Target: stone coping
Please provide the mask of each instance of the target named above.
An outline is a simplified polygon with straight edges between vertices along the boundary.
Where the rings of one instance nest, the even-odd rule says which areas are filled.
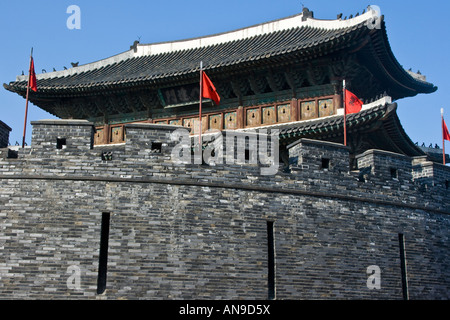
[[[61,125],[90,126],[94,126],[94,123],[87,120],[71,119],[46,119],[44,120],[33,121],[32,120],[31,125]]]
[[[312,139],[302,138],[292,143],[285,148],[290,149],[295,146],[299,144],[311,144],[327,146],[335,148],[338,148],[350,150],[350,147],[346,146],[342,144],[326,141],[316,140]]]

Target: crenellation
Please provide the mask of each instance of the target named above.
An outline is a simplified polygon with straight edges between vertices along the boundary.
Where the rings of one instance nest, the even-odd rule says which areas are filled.
[[[356,157],[358,169],[350,171],[350,161],[349,148],[339,144],[307,139],[302,139],[288,146],[290,164],[287,172],[282,163],[279,163],[273,175],[264,176],[260,174],[261,164],[256,162],[260,155],[254,141],[263,141],[269,136],[259,137],[257,132],[236,133],[226,131],[210,140],[214,149],[203,148],[205,153],[220,149],[224,157],[222,161],[210,157],[211,162],[195,162],[195,139],[188,138],[189,144],[183,145],[179,139],[173,137],[173,133],[185,129],[178,126],[147,124],[131,124],[126,126],[127,141],[122,144],[91,147],[92,123],[72,121],[41,121],[34,123],[33,134],[33,142],[31,147],[19,150],[17,159],[5,159],[6,150],[1,151],[2,156],[6,162],[1,171],[9,175],[18,174],[23,176],[27,174],[76,178],[91,177],[98,179],[123,178],[150,179],[155,178],[169,180],[175,177],[183,177],[194,182],[216,183],[225,185],[238,183],[244,185],[279,188],[289,190],[301,189],[317,192],[352,195],[356,196],[369,192],[376,199],[389,199],[393,201],[402,201],[402,195],[406,192],[430,191],[429,186],[441,186],[432,190],[443,193],[448,184],[449,176],[447,167],[419,159],[414,159],[401,155],[379,150],[370,150]],[[179,146],[190,149],[186,163],[174,161],[172,151]],[[64,135],[67,146],[59,150],[55,137]],[[248,150],[259,156],[254,158],[249,153],[241,154]],[[227,144],[227,136],[234,139],[232,144]],[[45,139],[41,137],[48,129],[50,133]],[[420,188],[417,184],[427,185]],[[74,136],[65,135],[72,132]],[[237,158],[240,153],[243,159]],[[234,149],[228,152],[230,146]],[[442,207],[442,203],[435,206]]]
[[[53,149],[72,151],[81,150],[89,150],[93,148],[93,144],[94,130],[93,123],[83,120],[41,120],[30,122],[33,126],[32,137],[32,148],[34,152],[44,152]]]
[[[370,167],[372,176],[385,181],[398,181],[402,183],[407,183],[412,180],[412,159],[406,156],[390,152],[379,150],[369,150],[361,154],[356,156],[357,165],[360,170]]]
[[[432,189],[439,190],[448,190],[448,181],[450,181],[450,167],[437,163],[429,161],[422,161],[415,164],[412,168],[412,174],[415,182],[419,184],[423,188],[427,188],[436,187]]]
[[[350,162],[349,148],[339,144],[329,142],[306,139],[302,139],[288,146],[290,162],[291,163],[296,161],[297,166],[309,170],[325,170],[331,172],[348,173],[350,170],[349,166]]]

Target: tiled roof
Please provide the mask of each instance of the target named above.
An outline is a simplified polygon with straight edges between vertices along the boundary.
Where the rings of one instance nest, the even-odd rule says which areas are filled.
[[[281,31],[274,33],[229,43],[224,43],[216,46],[152,55],[131,58],[102,67],[64,77],[47,78],[38,80],[39,91],[80,89],[124,84],[129,83],[139,84],[139,83],[171,77],[178,77],[199,71],[199,64],[202,59],[206,70],[229,66],[274,57],[308,48],[328,41],[332,38],[337,38],[347,34],[355,38],[363,29],[356,27],[351,29],[327,30],[313,29],[308,27]],[[21,88],[26,87],[26,81],[18,81],[10,86]]]
[[[199,62],[203,61],[204,69],[211,72],[222,71],[232,68],[272,61],[295,58],[301,60],[319,52],[330,52],[344,48],[353,42],[366,36],[372,31],[367,24],[376,14],[371,10],[364,14],[350,20],[317,20],[302,14],[271,22],[227,33],[189,40],[166,43],[143,45],[137,44],[128,51],[113,57],[67,70],[41,74],[37,76],[38,93],[35,95],[58,92],[83,92],[150,84],[162,81],[168,82],[188,76],[199,71]],[[19,93],[26,89],[26,76],[19,76],[16,81],[4,85],[6,89]]]

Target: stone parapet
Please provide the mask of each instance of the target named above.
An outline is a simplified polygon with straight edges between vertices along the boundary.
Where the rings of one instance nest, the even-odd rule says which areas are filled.
[[[211,143],[203,145],[202,154],[198,154],[196,137],[191,137],[185,128],[178,126],[151,124],[129,124],[125,127],[127,139],[123,144],[99,146],[92,146],[94,126],[86,121],[62,120],[33,121],[33,138],[31,147],[20,149],[18,153],[3,151],[2,156],[5,160],[0,163],[0,173],[23,176],[31,172],[35,175],[53,175],[61,178],[68,177],[75,179],[87,176],[98,179],[121,178],[157,179],[183,181],[190,183],[203,182],[266,188],[311,192],[323,194],[362,197],[377,199],[420,206],[421,202],[417,200],[428,197],[430,192],[448,197],[448,182],[450,178],[450,168],[386,151],[369,150],[355,158],[359,169],[351,170],[350,166],[349,149],[341,144],[306,139],[302,139],[288,146],[289,165],[284,165],[271,151],[275,146],[273,136],[256,132],[240,132],[234,131],[205,135],[203,139]],[[428,204],[435,209],[446,211],[450,209],[450,203],[437,202]],[[428,185],[424,195],[423,184]],[[411,196],[405,198],[405,192]]]
[[[93,123],[83,120],[41,120],[31,122],[33,127],[32,136],[32,149],[35,151],[42,151],[61,150],[65,149],[75,151],[89,150],[93,148],[93,142],[94,128]]]

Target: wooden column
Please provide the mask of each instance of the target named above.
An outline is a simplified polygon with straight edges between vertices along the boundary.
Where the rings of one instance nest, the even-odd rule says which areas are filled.
[[[237,110],[236,117],[237,117],[236,122],[237,120],[237,128],[244,128],[245,125],[244,110],[242,106],[239,106]]]
[[[337,113],[337,110],[341,108],[343,108],[342,85],[342,81],[338,79],[333,79],[331,82],[332,86],[333,84],[334,91],[334,95],[333,100],[335,107],[335,113]]]
[[[104,144],[109,144],[111,133],[110,131],[111,129],[110,125],[106,124],[105,123],[104,130],[105,130],[104,137]]]
[[[291,101],[291,120],[294,121],[299,121],[298,103],[298,100],[295,98],[294,97]]]

